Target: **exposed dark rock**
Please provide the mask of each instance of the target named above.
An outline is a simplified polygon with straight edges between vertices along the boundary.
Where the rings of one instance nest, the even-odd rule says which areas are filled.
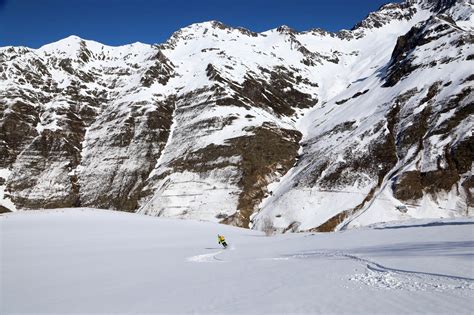
[[[276,114],[280,115],[291,116],[294,112],[294,108],[308,108],[314,106],[318,101],[312,98],[309,94],[303,93],[294,88],[293,86],[295,79],[292,73],[283,69],[278,69],[272,71],[269,83],[261,80],[257,80],[249,75],[244,82],[240,91],[243,96],[251,100],[254,106],[266,108],[271,108]]]
[[[253,135],[234,138],[227,141],[226,145],[210,145],[173,162],[172,166],[176,172],[186,170],[198,173],[204,173],[216,168],[223,168],[230,165],[227,159],[220,163],[208,163],[223,157],[241,156],[238,166],[241,171],[240,177],[235,179],[241,190],[237,207],[237,213],[224,219],[223,223],[244,227],[248,227],[251,214],[255,211],[258,204],[264,197],[272,174],[277,170],[282,173],[286,173],[293,165],[299,148],[298,143],[302,135],[297,131],[281,129],[275,129],[271,126],[265,125],[259,128],[252,129]]]
[[[409,32],[404,35],[399,37],[392,53],[392,55],[383,87],[391,87],[398,83],[403,77],[405,77],[421,66],[421,65],[415,63],[415,57],[410,53],[416,48],[425,45],[451,33],[458,31],[458,30],[448,23],[441,23],[434,16],[422,24],[419,24],[413,27]]]
[[[168,81],[173,75],[173,70],[174,66],[169,60],[162,52],[160,49],[157,53],[153,59],[157,62],[147,70],[141,80],[144,87],[149,87],[156,81],[162,85],[166,85]]]
[[[465,83],[470,81],[474,81],[474,74],[470,75],[462,82]]]
[[[365,91],[355,93],[352,97],[352,99],[354,99],[358,97],[367,93],[368,91],[369,93],[369,89],[368,89],[364,90]]]
[[[255,78],[251,73],[248,73],[242,85],[223,77],[221,73],[210,63],[205,70],[209,79],[220,83],[224,83],[237,93],[234,93],[242,98],[233,97],[229,98],[224,94],[220,93],[219,87],[215,87],[219,105],[227,105],[240,106],[248,108],[251,106],[260,107],[265,109],[269,109],[281,116],[289,116],[295,113],[294,108],[308,108],[314,106],[319,101],[308,94],[301,92],[294,88],[295,83],[298,79],[292,72],[283,67],[279,67],[272,70],[266,70],[266,73],[270,75],[269,81]]]
[[[390,3],[382,6],[375,12],[371,13],[362,21],[356,24],[352,29],[353,31],[362,29],[366,29],[379,28],[388,23],[394,20],[409,20],[416,13],[416,9],[411,6],[409,2],[404,2],[402,3]]]
[[[404,173],[397,179],[392,188],[393,188],[395,198],[405,201],[413,200],[417,200],[423,197],[423,188],[421,175],[419,171],[410,171]]]
[[[405,156],[409,149],[414,146],[417,145],[415,156],[422,148],[423,144],[423,140],[428,130],[429,126],[429,120],[432,114],[432,110],[430,105],[431,101],[439,92],[439,87],[442,82],[435,82],[428,90],[427,94],[420,102],[419,106],[424,106],[423,110],[413,118],[413,122],[409,126],[405,128],[400,130],[396,139],[397,145],[398,154],[401,156]]]
[[[341,105],[345,103],[351,99],[348,98],[346,99],[345,99],[338,101],[334,102],[338,105]]]
[[[470,191],[473,191],[474,189],[474,176],[469,176],[467,179],[466,178],[462,184],[462,188],[463,187],[467,197],[466,200],[467,207],[473,207],[474,205],[474,194]]]
[[[471,170],[473,166],[474,154],[474,136],[471,136],[460,142],[456,144],[456,146],[451,149],[451,153],[454,164],[458,173],[459,174],[463,174]]]
[[[11,198],[15,204],[23,205],[21,207],[34,209],[43,208],[73,207],[77,206],[79,197],[72,188],[71,178],[67,175],[71,169],[78,165],[80,158],[80,152],[76,145],[80,146],[80,142],[76,144],[72,137],[67,137],[60,131],[56,131],[44,130],[39,137],[35,138],[31,145],[18,156],[17,163],[21,163],[26,171],[22,170],[17,170],[12,173],[12,179],[8,181],[7,190],[12,191]],[[57,194],[51,193],[46,197],[39,194],[24,194],[24,192],[37,190],[41,191],[42,187],[55,185],[62,188]],[[54,178],[50,178],[51,183],[43,183],[37,181],[43,177],[40,174],[47,172],[51,168],[51,164],[57,164],[56,175]]]
[[[96,147],[108,146],[110,152],[105,152],[104,160],[110,156],[111,162],[104,161],[105,165],[111,166],[97,174],[91,169],[87,174],[79,173],[79,183],[81,187],[81,205],[118,209],[132,212],[138,208],[138,200],[153,192],[143,190],[147,179],[168,140],[175,106],[175,99],[173,95],[165,101],[155,104],[155,110],[143,112],[137,109],[130,114],[128,118],[122,121],[121,117],[117,116],[116,121],[120,126],[120,132],[113,134],[96,143]],[[81,162],[90,169],[95,166],[96,161],[92,155]],[[91,181],[98,175],[100,180]],[[129,152],[135,156],[125,156]],[[88,166],[89,162],[93,165]]]
[[[469,117],[474,113],[474,104],[472,101],[468,103],[461,107],[462,102],[466,99],[471,95],[473,91],[471,87],[467,87],[458,94],[453,96],[445,105],[441,113],[445,113],[452,110],[455,110],[454,114],[448,119],[442,123],[435,129],[431,132],[434,135],[439,134],[446,135],[463,121]]]
[[[335,230],[337,226],[342,223],[352,215],[363,208],[364,205],[373,198],[376,189],[374,186],[361,203],[352,209],[345,210],[339,213],[317,227],[311,229],[307,232],[331,232]]]
[[[450,151],[446,149],[445,158],[448,162],[448,167],[426,172],[414,171],[405,172],[400,177],[395,179],[393,186],[394,194],[395,198],[405,201],[410,200],[417,200],[423,197],[423,193],[427,193],[435,196],[438,192],[443,191],[447,192],[451,190],[453,186],[457,184],[460,179],[460,175],[470,170],[472,166],[474,154],[474,138],[470,137],[456,146]]]
[[[404,156],[412,146],[417,146],[416,152],[418,152],[422,149],[423,141],[424,137],[428,130],[428,120],[431,114],[431,108],[427,105],[414,119],[417,123],[413,123],[399,133],[397,139],[397,147],[399,151],[401,156]]]
[[[440,13],[445,11],[449,9],[455,5],[457,1],[455,0],[424,0],[422,4],[426,6],[430,7],[433,12]]]
[[[296,221],[295,221],[291,223],[287,228],[283,230],[283,233],[292,232],[297,232],[299,227],[301,223]]]
[[[2,213],[6,213],[11,212],[10,210],[5,207],[1,205],[0,206],[0,214]]]
[[[6,168],[14,162],[17,156],[37,135],[37,131],[31,126],[36,126],[39,121],[39,114],[34,106],[21,101],[17,101],[10,107],[12,111],[6,112],[2,110],[2,123],[0,126],[0,167]]]
[[[334,102],[338,105],[341,105],[345,103],[351,99],[354,99],[369,92],[369,89],[366,89],[366,90],[359,92],[355,93],[351,98],[344,99],[339,101]]]
[[[388,75],[386,78],[386,83],[382,86],[387,87],[394,86],[400,79],[413,71],[418,67],[412,64],[412,58],[408,57],[408,53],[416,47],[421,44],[422,30],[421,26],[414,26],[408,33],[404,35],[399,37],[392,53],[391,60],[389,67]]]
[[[59,66],[66,72],[72,75],[75,73],[75,72],[72,66],[72,62],[71,59],[70,59],[66,58],[68,59],[63,59],[59,62]]]

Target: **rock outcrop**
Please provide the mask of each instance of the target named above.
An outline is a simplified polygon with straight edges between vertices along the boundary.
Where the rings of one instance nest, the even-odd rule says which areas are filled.
[[[0,211],[83,206],[134,211],[150,215],[207,220],[276,232],[297,231],[327,231],[382,221],[415,217],[471,215],[473,210],[474,182],[472,175],[473,145],[473,120],[472,61],[474,57],[473,5],[466,1],[436,0],[408,0],[402,3],[385,5],[351,29],[333,33],[318,29],[302,32],[284,26],[262,33],[227,26],[217,21],[194,24],[178,31],[165,43],[158,45],[135,44],[118,47],[111,47],[73,36],[37,49],[18,47],[0,47]]]

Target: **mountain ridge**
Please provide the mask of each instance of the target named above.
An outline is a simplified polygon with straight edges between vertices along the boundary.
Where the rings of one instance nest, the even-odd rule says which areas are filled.
[[[229,27],[216,21],[193,24],[174,33],[166,43],[155,45],[138,43],[114,47],[72,36],[37,49],[0,47],[0,75],[2,82],[0,160],[0,199],[5,209],[86,206],[117,209],[155,215],[216,221],[241,226],[278,231],[329,230],[386,220],[410,217],[466,215],[472,212],[472,173],[468,166],[472,158],[472,138],[470,106],[473,97],[469,82],[473,79],[461,66],[472,60],[472,5],[464,1],[431,1],[421,0],[385,5],[362,21],[354,30],[335,33],[311,30],[299,33],[286,26],[260,33]],[[407,214],[396,209],[401,205],[408,205]],[[416,129],[415,118],[423,123]],[[435,81],[427,73],[437,73]],[[447,181],[436,180],[441,174]]]

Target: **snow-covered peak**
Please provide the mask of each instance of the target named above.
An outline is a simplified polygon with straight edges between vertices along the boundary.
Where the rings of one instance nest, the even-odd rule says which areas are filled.
[[[472,4],[461,1],[442,12],[431,11],[437,3],[444,8],[452,2],[412,1],[383,5],[352,30],[331,33],[318,29],[302,32],[283,26],[259,34],[213,21],[192,24],[177,31],[166,43],[154,46],[138,43],[114,47],[72,36],[37,49],[2,48],[0,71],[2,99],[6,100],[3,122],[5,133],[0,140],[6,161],[3,167],[13,169],[6,186],[18,208],[86,205],[137,211],[148,214],[221,221],[248,227],[252,218],[255,227],[265,227],[267,216],[278,231],[306,230],[322,226],[327,230],[336,228],[336,223],[347,218],[347,211],[360,209],[368,199],[374,204],[380,194],[387,194],[383,218],[401,218],[392,208],[410,197],[428,201],[430,192],[438,189],[448,193],[451,184],[465,185],[461,179],[467,167],[462,160],[454,166],[452,157],[442,162],[454,169],[460,167],[441,188],[428,180],[444,169],[432,170],[440,165],[429,161],[431,152],[439,152],[441,162],[446,151],[462,155],[467,110],[457,113],[454,106],[468,106],[470,90],[461,90],[473,81],[467,69],[473,55],[467,30],[472,24]],[[425,177],[414,195],[403,191],[409,183]],[[448,202],[462,202],[463,193],[453,193]],[[416,216],[419,209],[433,208],[422,204],[409,215]],[[435,137],[425,136],[425,130],[436,130]],[[426,122],[418,130],[413,127],[418,120]],[[24,174],[38,174],[34,182]],[[274,197],[263,200],[271,190]],[[372,216],[359,222],[375,220]]]
[[[211,21],[196,23],[184,27],[173,33],[169,40],[168,40],[161,46],[169,47],[173,47],[180,42],[186,42],[195,39],[209,39],[212,41],[220,41],[224,39],[241,37],[242,35],[254,37],[258,36],[258,34],[242,27],[232,27],[218,21],[213,20]]]
[[[378,10],[369,14],[365,19],[355,25],[352,30],[358,33],[368,30],[376,28],[380,28],[394,21],[407,21],[411,19],[417,12],[417,8],[410,1],[402,3],[389,3],[384,5]],[[355,35],[361,35],[360,33]]]
[[[5,47],[0,47],[0,53],[1,55],[14,56],[23,55],[34,51],[34,50],[28,47],[22,46],[3,46]]]
[[[282,25],[275,29],[273,29],[277,32],[284,34],[291,34],[298,33],[295,30],[290,27],[286,25]]]
[[[46,53],[53,53],[58,52],[63,54],[67,54],[71,55],[76,53],[82,46],[86,44],[85,40],[84,40],[79,37],[75,35],[72,35],[65,38],[52,43],[41,46],[38,51]]]
[[[83,39],[75,35],[70,36],[60,40],[43,46],[36,50],[40,54],[59,57],[60,59],[69,58],[73,60],[81,60],[82,62],[86,62],[90,59],[95,57],[98,58],[107,57],[120,58],[127,55],[132,54],[136,55],[153,50],[152,45],[138,42],[119,46],[110,46],[91,40]]]

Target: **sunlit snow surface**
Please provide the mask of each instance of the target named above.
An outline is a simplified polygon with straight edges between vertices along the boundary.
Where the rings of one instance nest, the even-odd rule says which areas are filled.
[[[474,312],[474,219],[422,220],[376,225],[366,228],[326,234],[290,234],[268,237],[258,232],[210,223],[157,218],[126,213],[88,209],[16,212],[0,216],[1,256],[1,314],[28,313],[88,313],[237,313],[241,314],[258,313],[437,313],[454,314]],[[217,233],[224,234],[230,245],[225,251],[217,243]]]

